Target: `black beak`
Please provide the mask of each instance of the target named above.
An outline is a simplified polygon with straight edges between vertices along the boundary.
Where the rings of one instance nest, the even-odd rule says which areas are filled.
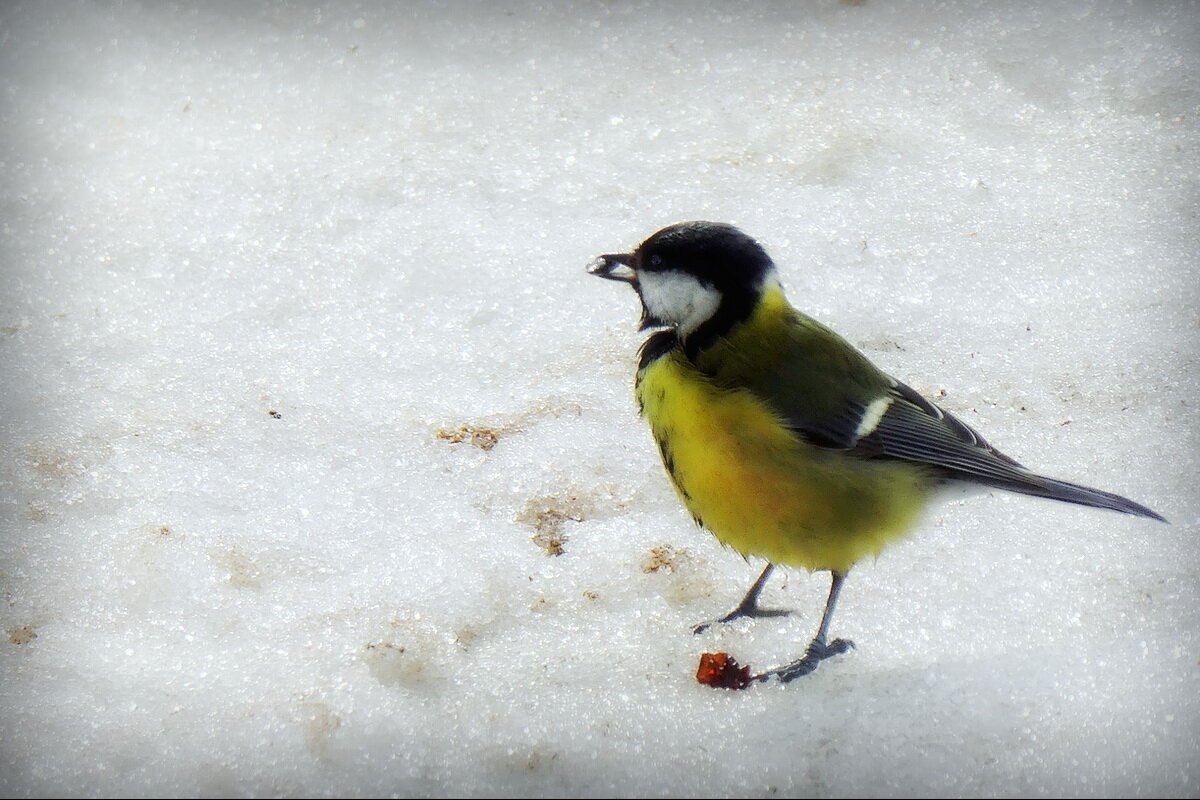
[[[587,266],[589,274],[612,280],[635,284],[637,279],[635,270],[632,263],[633,259],[633,254],[606,254],[598,257]]]

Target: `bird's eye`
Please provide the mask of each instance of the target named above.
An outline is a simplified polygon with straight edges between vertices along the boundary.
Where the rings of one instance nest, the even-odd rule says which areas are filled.
[[[658,268],[662,266],[663,260],[660,255],[655,254],[650,256],[648,264],[652,268]]]

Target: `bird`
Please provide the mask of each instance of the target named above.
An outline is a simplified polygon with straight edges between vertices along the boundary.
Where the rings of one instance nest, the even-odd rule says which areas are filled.
[[[828,637],[835,606],[851,566],[917,527],[923,510],[948,489],[974,484],[1167,522],[1160,514],[1123,496],[1036,474],[989,444],[979,433],[911,388],[886,374],[837,333],[794,307],[786,299],[774,261],[757,241],[730,224],[693,220],[662,228],[628,253],[598,255],[588,266],[589,274],[631,285],[641,302],[640,331],[651,331],[641,346],[634,384],[639,411],[648,423],[670,480],[693,520],[743,556],[763,558],[766,566],[738,606],[721,618],[692,628],[697,635],[713,624],[789,613],[759,606],[759,596],[777,564],[831,573],[830,588],[818,628],[800,658],[753,676],[752,681],[790,681],[813,672],[823,661],[853,648],[852,640]]]

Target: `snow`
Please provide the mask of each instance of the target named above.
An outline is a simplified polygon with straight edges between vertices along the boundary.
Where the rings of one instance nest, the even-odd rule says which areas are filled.
[[[7,796],[440,795],[694,796],[1025,795],[1195,796],[1200,790],[1200,554],[1197,209],[1200,11],[1190,3],[862,3],[3,4],[0,8],[0,564],[4,595],[0,664],[0,792]],[[832,630],[859,645],[799,682],[729,693],[694,682],[699,654],[721,650],[762,669],[799,655],[818,620],[828,576],[795,570],[774,577],[763,601],[797,613],[691,636],[689,626],[732,608],[760,570],[694,527],[673,494],[631,395],[639,309],[629,288],[586,275],[587,263],[686,218],[730,221],[758,238],[777,261],[788,297],[1031,468],[1129,496],[1167,516],[1173,525],[993,492],[936,506],[913,536],[850,573]]]

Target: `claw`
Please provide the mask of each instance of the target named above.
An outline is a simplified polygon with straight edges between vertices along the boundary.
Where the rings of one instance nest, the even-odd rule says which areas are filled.
[[[757,599],[775,566],[769,562],[746,595],[736,608],[722,618],[701,623],[692,628],[693,635],[700,634],[713,625],[726,623],[742,617],[754,618],[777,617],[790,614],[790,610],[772,609],[763,609],[758,606]]]
[[[801,658],[784,666],[763,672],[750,678],[751,682],[766,681],[773,677],[778,677],[781,683],[787,683],[795,679],[809,674],[816,670],[821,661],[846,652],[854,648],[853,642],[845,639],[835,639],[827,643],[814,639],[810,644]]]
[[[698,635],[714,625],[727,623],[740,618],[766,618],[787,616],[793,612],[783,609],[770,609],[760,608],[756,604],[748,607],[740,606],[728,614],[718,619],[705,622],[693,626],[692,631],[693,635]]]

